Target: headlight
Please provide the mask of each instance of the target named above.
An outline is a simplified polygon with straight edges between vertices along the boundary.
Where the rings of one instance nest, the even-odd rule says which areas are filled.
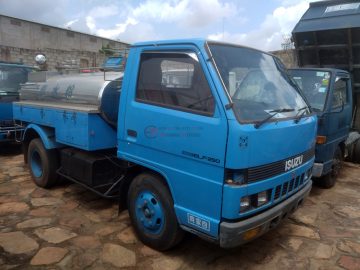
[[[246,197],[242,197],[240,201],[240,212],[245,212],[250,209],[251,205],[251,200],[249,196],[244,196]]]
[[[246,184],[247,180],[247,171],[245,170],[236,170],[226,169],[225,178],[225,183],[231,185],[242,185]]]

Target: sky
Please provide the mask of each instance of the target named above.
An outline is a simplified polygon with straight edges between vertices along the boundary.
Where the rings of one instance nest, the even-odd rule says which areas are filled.
[[[0,14],[7,15],[51,25],[70,29],[130,43],[141,41],[166,39],[203,38],[235,43],[252,47],[267,51],[271,51],[281,49],[281,45],[309,6],[309,2],[317,1],[319,0],[55,0],[0,0]]]

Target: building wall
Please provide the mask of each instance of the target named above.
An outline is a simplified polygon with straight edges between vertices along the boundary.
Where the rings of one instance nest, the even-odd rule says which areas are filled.
[[[105,57],[99,50],[104,47],[108,46],[115,50],[120,50],[126,48],[129,44],[69,30],[50,26],[33,22],[22,20],[16,18],[0,15],[0,61],[5,61],[22,62],[29,65],[36,65],[34,58],[37,54],[42,53],[46,55],[47,59],[47,66],[48,70],[53,70],[61,67],[74,66],[84,67],[89,66],[97,66],[101,65]]]
[[[287,68],[293,68],[298,66],[297,63],[296,53],[294,49],[289,49],[291,50],[282,50],[270,52],[280,58]]]

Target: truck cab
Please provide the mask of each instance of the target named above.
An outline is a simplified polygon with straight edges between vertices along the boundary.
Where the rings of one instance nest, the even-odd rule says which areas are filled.
[[[317,116],[312,113],[301,92],[296,88],[277,59],[268,53],[237,45],[219,43],[198,39],[185,40],[159,41],[139,43],[132,46],[127,59],[124,73],[115,74],[112,81],[105,81],[103,74],[82,74],[77,77],[57,77],[38,85],[23,85],[21,99],[14,107],[14,117],[26,124],[23,140],[26,158],[34,181],[37,185],[48,188],[56,183],[55,176],[59,175],[80,184],[105,197],[120,197],[125,198],[132,223],[139,238],[146,244],[158,250],[166,250],[180,241],[184,230],[225,247],[234,247],[258,237],[278,224],[299,207],[310,191],[312,184],[311,175],[314,158]],[[116,119],[108,122],[109,108],[117,108]]]
[[[290,75],[302,90],[308,101],[312,109],[318,116],[318,127],[315,154],[315,162],[313,170],[313,176],[318,183],[322,186],[328,188],[333,186],[339,173],[341,167],[341,163],[346,153],[345,141],[348,137],[351,125],[352,115],[352,88],[350,75],[347,71],[336,69],[314,68],[300,68],[289,70]]]
[[[6,142],[13,141],[15,137],[16,126],[13,120],[13,112],[12,103],[19,100],[19,94],[20,84],[27,81],[28,74],[32,68],[19,63],[0,62],[0,142]],[[18,128],[19,132],[21,130]]]

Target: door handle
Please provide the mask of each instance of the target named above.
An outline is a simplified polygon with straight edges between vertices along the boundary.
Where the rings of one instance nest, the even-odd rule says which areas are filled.
[[[137,132],[135,130],[129,129],[127,130],[127,134],[129,137],[133,137],[136,138],[137,136]]]

